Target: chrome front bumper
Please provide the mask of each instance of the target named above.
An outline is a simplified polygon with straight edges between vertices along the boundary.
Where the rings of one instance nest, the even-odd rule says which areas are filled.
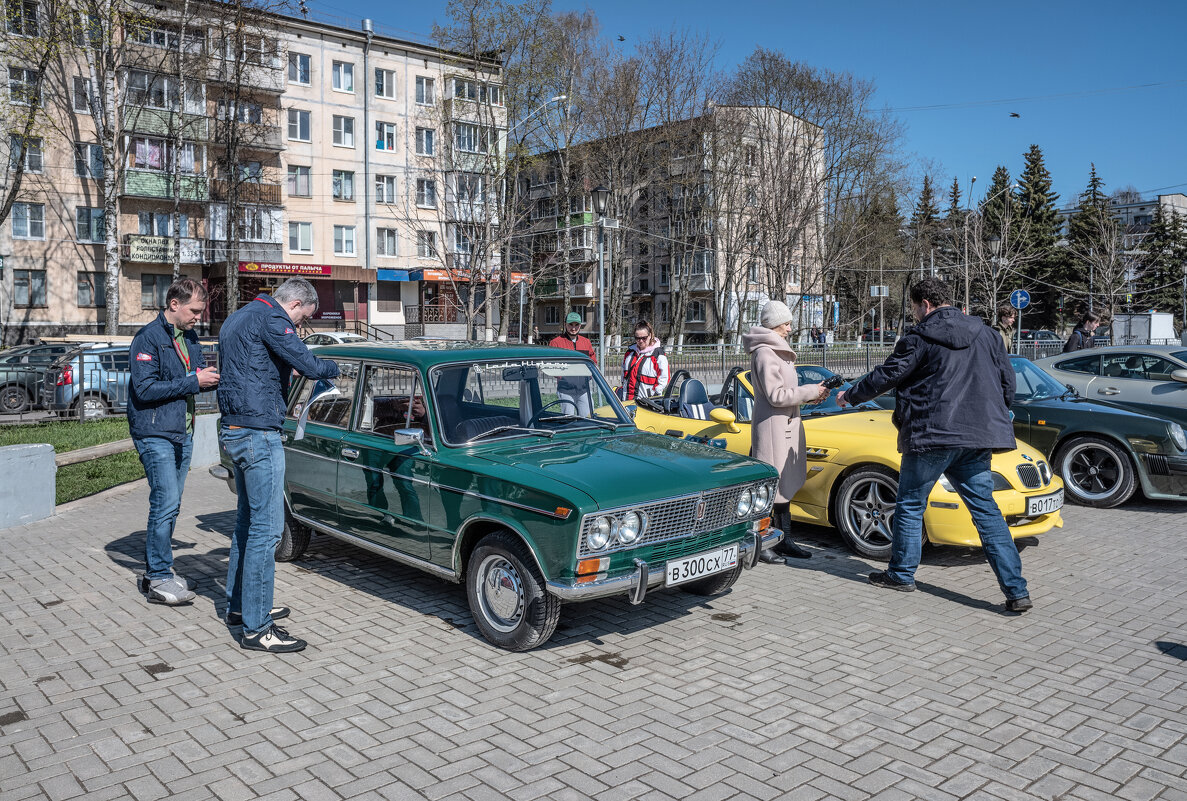
[[[651,567],[647,562],[635,559],[636,569],[628,575],[600,578],[580,583],[575,579],[547,581],[546,588],[548,592],[564,601],[581,601],[621,594],[626,594],[632,604],[640,604],[650,588],[663,584],[665,579],[665,565]],[[783,541],[784,533],[776,528],[768,528],[765,533],[753,529],[739,544],[739,561],[746,570],[758,563],[758,554],[763,550],[771,548]]]

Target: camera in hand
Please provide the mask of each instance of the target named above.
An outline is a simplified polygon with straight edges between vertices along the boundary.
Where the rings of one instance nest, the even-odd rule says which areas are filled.
[[[845,379],[838,375],[834,375],[821,382],[821,385],[828,390],[832,390],[840,387],[845,383]]]

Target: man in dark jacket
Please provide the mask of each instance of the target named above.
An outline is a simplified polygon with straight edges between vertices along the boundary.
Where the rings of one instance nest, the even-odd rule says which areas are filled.
[[[567,376],[558,381],[557,388],[558,399],[565,408],[559,410],[564,413],[573,413],[589,417],[592,412],[588,378]],[[582,322],[581,316],[575,312],[567,314],[565,331],[551,340],[548,346],[572,350],[582,354],[592,361],[596,361],[591,341],[580,333]]]
[[[968,507],[989,562],[1006,597],[1006,610],[1020,612],[1032,608],[1017,549],[993,495],[991,453],[1011,450],[1017,446],[1008,412],[1015,390],[1015,376],[999,334],[976,318],[968,317],[950,305],[949,288],[936,278],[925,278],[910,289],[913,312],[919,323],[900,340],[889,358],[849,390],[838,395],[840,405],[864,402],[894,388],[897,392],[893,421],[899,431],[898,444],[902,459],[892,531],[892,547],[888,570],[871,573],[868,581],[876,586],[903,591],[915,590],[914,574],[920,562],[923,515],[932,487],[944,475]]]
[[[227,624],[232,627],[242,626],[241,648],[279,653],[301,651],[307,644],[275,625],[275,620],[289,616],[290,609],[273,606],[275,549],[283,533],[285,460],[280,433],[286,411],[290,376],[294,369],[307,377],[327,379],[340,375],[336,362],[315,358],[295,332],[302,322],[317,311],[318,297],[312,285],[302,278],[287,280],[272,297],[262,294],[230,315],[221,328],[219,341],[222,378],[218,393],[220,412],[220,445],[233,462],[238,498],[237,522],[231,541],[227,582]]]
[[[196,393],[216,386],[220,378],[216,367],[206,367],[194,328],[207,306],[207,292],[199,282],[189,278],[179,278],[167,289],[165,310],[136,333],[130,347],[130,385],[127,413],[131,436],[145,471],[150,490],[145,542],[145,571],[140,580],[140,588],[150,603],[173,605],[189,604],[195,596],[191,582],[173,573],[172,538],[191,457]]]

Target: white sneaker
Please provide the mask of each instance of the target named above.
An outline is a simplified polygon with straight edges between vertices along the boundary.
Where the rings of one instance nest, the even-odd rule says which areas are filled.
[[[186,582],[182,579],[174,577],[169,579],[154,581],[150,582],[147,594],[147,598],[150,603],[174,606],[189,604],[196,597],[195,593],[188,588]]]

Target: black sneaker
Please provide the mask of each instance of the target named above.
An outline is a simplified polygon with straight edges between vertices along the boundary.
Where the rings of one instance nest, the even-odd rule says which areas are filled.
[[[1005,603],[1006,610],[1010,612],[1022,613],[1033,608],[1033,604],[1029,596],[1025,596],[1015,599],[1007,599]]]
[[[274,620],[287,618],[292,611],[286,607],[273,607],[270,612],[270,617]],[[228,612],[226,616],[226,624],[231,627],[242,626],[243,621],[241,613]]]
[[[242,649],[262,651],[273,653],[285,653],[298,652],[304,649],[307,645],[306,641],[293,637],[286,631],[278,626],[274,625],[268,629],[253,635],[244,635],[240,643]]]
[[[916,588],[915,583],[904,583],[898,582],[890,578],[886,572],[882,571],[869,573],[868,579],[869,583],[874,586],[904,592],[913,592]]]

